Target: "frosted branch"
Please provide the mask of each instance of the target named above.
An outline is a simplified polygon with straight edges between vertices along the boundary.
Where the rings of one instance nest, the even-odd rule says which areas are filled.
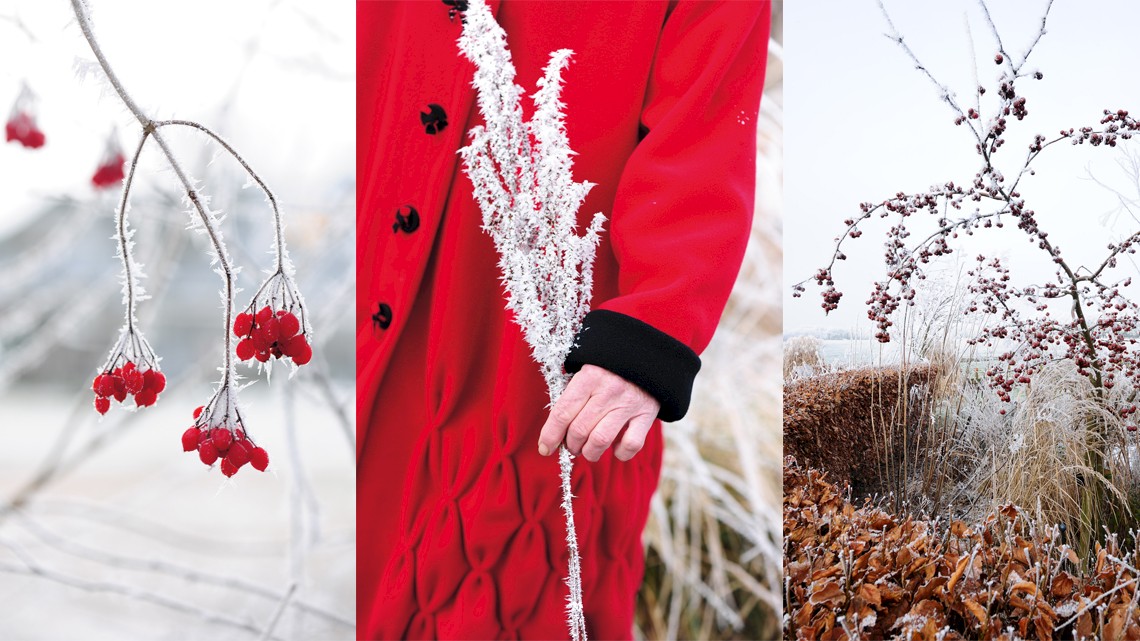
[[[482,210],[484,231],[492,237],[497,250],[507,302],[544,376],[551,401],[556,401],[569,380],[562,367],[591,300],[593,262],[604,217],[596,213],[583,236],[576,235],[577,213],[592,184],[572,180],[572,151],[567,138],[561,100],[561,74],[573,53],[567,49],[553,52],[533,96],[535,115],[524,124],[520,100],[523,90],[515,82],[515,71],[503,32],[482,0],[470,3],[459,48],[476,66],[473,80],[485,126],[472,128],[470,145],[460,150],[465,170],[474,185],[474,195]],[[571,487],[572,456],[560,446],[559,461],[563,508],[566,516],[569,557],[568,621],[572,640],[587,639],[582,602],[579,552],[574,523]]]

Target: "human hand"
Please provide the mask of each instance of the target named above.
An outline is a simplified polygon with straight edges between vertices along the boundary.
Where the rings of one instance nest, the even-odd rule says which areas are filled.
[[[625,433],[615,451],[615,458],[628,462],[642,447],[646,437],[660,409],[659,402],[638,386],[607,370],[593,365],[585,365],[573,377],[553,407],[541,431],[539,441],[539,453],[547,457],[564,440],[570,454],[581,455],[595,463],[625,427]]]

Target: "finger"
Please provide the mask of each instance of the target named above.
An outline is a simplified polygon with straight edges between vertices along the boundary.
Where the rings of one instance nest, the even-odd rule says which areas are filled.
[[[552,407],[549,415],[540,432],[539,443],[538,447],[540,455],[546,456],[553,452],[563,440],[570,424],[586,404],[589,399],[589,386],[585,385],[576,378],[572,378],[563,393]]]
[[[596,462],[614,441],[619,433],[629,421],[629,414],[622,412],[614,411],[605,415],[592,430],[586,443],[582,448],[582,455],[591,462]]]
[[[570,424],[566,432],[565,441],[566,447],[572,455],[581,455],[581,450],[598,424],[607,414],[610,408],[604,399],[596,395],[592,395],[589,400]]]
[[[615,457],[621,461],[629,461],[641,450],[654,421],[654,416],[642,414],[635,417],[629,421],[629,425],[619,444],[615,449]]]

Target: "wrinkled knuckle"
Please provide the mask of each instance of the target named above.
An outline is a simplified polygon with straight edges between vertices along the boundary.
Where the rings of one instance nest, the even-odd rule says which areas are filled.
[[[640,451],[644,445],[645,441],[645,437],[631,437],[630,439],[623,443],[623,448],[630,452],[632,454]]]
[[[640,405],[645,402],[646,397],[645,393],[640,388],[632,384],[628,384],[623,391],[623,399],[627,401],[630,405]]]
[[[593,441],[593,438],[583,443],[580,449],[580,455],[588,459],[588,460],[592,460],[591,456],[596,451],[596,445]]]
[[[552,410],[550,415],[554,422],[561,425],[569,424],[574,417],[570,415],[568,410],[561,406],[557,405]]]
[[[613,441],[616,435],[611,429],[602,427],[600,427],[594,431],[591,440],[593,441],[603,449],[609,446]]]
[[[581,422],[576,422],[571,424],[568,431],[571,436],[584,441],[590,436],[591,431],[585,423]]]

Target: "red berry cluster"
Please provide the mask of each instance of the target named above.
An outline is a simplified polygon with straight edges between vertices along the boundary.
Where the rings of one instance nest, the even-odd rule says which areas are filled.
[[[109,135],[106,141],[103,153],[98,163],[96,170],[91,179],[92,184],[98,189],[111,187],[119,184],[124,180],[125,157],[121,146],[118,140],[117,133],[113,130]]]
[[[227,477],[232,477],[246,462],[259,471],[265,471],[268,466],[268,455],[264,449],[255,445],[240,427],[233,430],[227,427],[217,427],[211,428],[198,422],[203,412],[204,407],[199,407],[194,411],[195,425],[186,430],[182,436],[184,452],[197,451],[200,459],[206,466],[211,466],[220,459],[220,470]]]
[[[11,109],[5,128],[5,137],[7,142],[15,141],[27,148],[35,149],[43,146],[46,138],[44,132],[38,127],[35,115],[37,98],[25,83],[21,89]]]
[[[6,142],[16,141],[28,148],[38,148],[43,146],[46,140],[45,135],[38,127],[33,116],[29,112],[15,111],[11,115],[5,126]]]
[[[96,395],[94,403],[96,410],[103,415],[110,409],[110,399],[113,398],[120,403],[124,402],[127,396],[132,396],[137,407],[146,407],[154,404],[159,394],[165,389],[166,381],[165,377],[158,369],[150,368],[143,370],[138,368],[133,361],[128,360],[124,365],[98,374],[93,381],[92,388]]]
[[[302,330],[301,323],[291,311],[283,310],[274,311],[267,305],[255,314],[249,312],[241,313],[236,317],[233,328],[234,334],[241,339],[236,347],[236,354],[240,360],[245,361],[254,358],[263,363],[267,362],[271,356],[278,358],[289,357],[298,366],[307,364],[312,359],[312,350]]]
[[[92,184],[97,188],[104,188],[113,186],[118,184],[123,180],[125,175],[124,171],[125,159],[121,152],[108,157],[106,157],[101,161],[91,179]]]

